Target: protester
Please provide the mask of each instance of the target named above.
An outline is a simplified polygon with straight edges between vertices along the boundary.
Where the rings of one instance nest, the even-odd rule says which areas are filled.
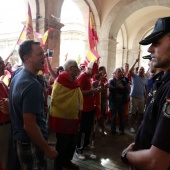
[[[99,73],[101,76],[100,81],[102,85],[103,83],[103,87],[101,93],[101,110],[103,118],[106,118],[107,117],[106,112],[107,100],[108,96],[107,93],[108,85],[108,81],[107,77],[106,68],[104,66],[100,66],[99,69]]]
[[[8,88],[1,80],[0,82],[0,163],[2,164],[3,170],[10,170],[15,167],[14,166],[15,154],[13,145],[11,127],[11,123],[9,115],[9,111],[8,94]],[[3,60],[0,56],[0,76],[4,75],[4,73],[5,65]]]
[[[49,127],[52,131],[56,132],[56,136],[57,140],[56,145],[56,150],[57,150],[59,154],[54,163],[54,170],[60,170],[64,168],[76,169],[80,168],[75,164],[70,161],[72,160],[76,147],[76,141],[77,137],[79,120],[78,117],[80,109],[82,109],[83,99],[83,97],[77,81],[77,77],[80,72],[76,61],[74,60],[67,60],[63,66],[65,71],[61,73],[55,81],[53,87],[53,89],[51,99],[50,116],[49,123]]]
[[[64,68],[61,66],[59,66],[56,70],[55,72],[51,65],[49,59],[47,55],[46,59],[46,62],[48,70],[48,71],[54,80],[55,80],[62,71],[64,71]]]
[[[17,153],[21,166],[22,170],[33,169],[46,169],[46,161],[45,156],[50,159],[54,159],[58,154],[56,150],[48,145],[47,140],[48,135],[44,112],[44,102],[43,89],[42,84],[38,81],[37,76],[38,71],[44,69],[44,61],[45,57],[44,52],[39,42],[36,42],[32,40],[27,40],[22,43],[19,48],[19,54],[24,66],[22,70],[14,76],[11,82],[10,87],[10,95],[9,99],[10,107],[10,114],[12,123],[14,138],[15,142],[16,140]]]
[[[170,23],[170,17],[166,17],[164,18],[159,18],[156,23],[152,32],[152,33],[143,40],[139,42],[142,45],[147,45],[151,44],[149,48],[148,47],[148,52],[151,53],[152,59],[154,62],[154,67],[159,68],[163,68],[164,74],[159,81],[155,81],[154,85],[156,87],[154,92],[153,97],[147,107],[145,112],[145,116],[135,138],[135,142],[129,145],[122,153],[121,157],[123,162],[129,164],[131,169],[164,170],[170,169],[170,135],[169,127],[170,125],[170,93],[169,89],[170,79]]]
[[[118,112],[120,124],[119,126],[119,130],[118,133],[123,135],[124,134],[125,124],[125,117],[124,119],[125,111],[125,103],[127,102],[128,94],[128,85],[126,81],[122,78],[122,73],[120,68],[116,68],[114,71],[114,78],[110,79],[109,82],[109,106],[111,113],[112,118],[111,121],[111,130],[112,134],[113,134],[117,133],[116,128],[116,116]]]
[[[76,155],[78,159],[85,159],[85,157],[83,154],[84,149],[88,146],[90,141],[90,137],[94,121],[95,111],[94,101],[95,99],[95,94],[100,92],[102,90],[99,88],[92,88],[92,81],[91,79],[94,74],[98,74],[98,67],[97,63],[93,62],[90,62],[87,67],[85,71],[80,74],[78,78],[78,81],[83,94],[83,109],[80,115],[80,125],[78,135],[77,147],[76,151]],[[83,135],[84,137],[84,138],[82,137]]]
[[[147,78],[145,78],[144,73],[144,68],[142,67],[140,67],[137,74],[136,75],[133,71],[134,67],[139,60],[140,59],[136,59],[134,63],[131,67],[129,71],[132,78],[132,85],[130,94],[131,106],[131,110],[132,114],[131,119],[131,124],[130,131],[131,133],[135,133],[136,132],[135,127],[136,117],[137,119],[137,126],[139,126],[143,117],[143,115],[145,104],[146,99],[148,94],[147,83]]]

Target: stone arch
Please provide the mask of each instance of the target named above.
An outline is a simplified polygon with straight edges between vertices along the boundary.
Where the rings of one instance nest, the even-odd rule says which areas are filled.
[[[170,2],[169,0],[155,1],[157,0],[144,1],[136,0],[138,1],[129,2],[125,7],[121,6],[122,8],[120,9],[119,7],[119,14],[117,15],[115,15],[115,17],[112,22],[110,28],[109,32],[112,36],[117,37],[118,32],[121,26],[128,17],[136,11],[140,9],[144,9],[146,7],[163,6],[161,7],[170,7]],[[110,36],[105,34],[105,36],[109,37]],[[153,17],[156,18],[157,18],[157,16]],[[108,24],[109,22],[107,22],[108,19],[106,21]],[[116,23],[116,26],[113,24]],[[106,27],[105,25],[104,29]],[[112,11],[114,10],[113,8]],[[122,5],[124,5],[123,3]],[[120,7],[120,4],[119,5]],[[102,29],[103,31],[103,28]]]
[[[62,38],[60,46],[61,52],[61,56],[65,55],[63,54],[63,50],[64,51],[62,47],[64,43],[69,43],[68,39],[65,39],[66,35],[72,38],[75,44],[76,44],[76,39],[77,41],[80,37],[84,50],[83,48],[84,53],[82,52],[80,56],[82,56],[83,61],[86,55],[86,51],[88,48],[88,28],[89,10],[89,6],[92,11],[93,12],[96,25],[97,32],[100,32],[100,23],[98,11],[96,7],[96,4],[92,3],[94,2],[90,0],[83,1],[77,0],[72,0],[72,1],[79,9],[81,13],[84,25],[83,23],[83,26],[85,31],[83,32],[76,32],[71,30],[68,32],[61,34],[64,35],[60,38]],[[79,56],[77,55],[72,55],[76,53],[77,52],[70,52],[69,55],[70,53],[69,57],[75,56]],[[60,57],[61,61],[59,62],[62,62],[63,58],[64,57]],[[63,23],[66,24],[68,23]],[[78,53],[78,50],[77,51]]]
[[[154,10],[158,12],[160,7],[170,7],[170,1],[166,0],[158,1],[154,0],[146,1],[135,0],[137,1],[122,1],[124,2],[119,1],[112,9],[109,13],[102,25],[102,29],[100,38],[108,41],[108,48],[105,48],[105,55],[107,55],[107,58],[106,67],[110,69],[110,67],[115,67],[116,59],[122,57],[122,56],[117,57],[116,54],[116,49],[118,41],[118,36],[119,32],[124,24],[126,25],[125,21],[132,15],[133,16],[134,16],[136,11],[143,10],[143,13],[141,13],[141,17],[140,19],[145,16],[146,17],[148,16],[146,15],[151,13],[150,9]],[[128,39],[127,58],[126,60],[130,61],[133,58],[138,56],[139,55],[140,47],[138,43],[139,41],[142,37],[149,29],[149,25],[147,29],[146,29],[145,25],[146,25],[148,24],[146,23],[151,21],[150,26],[151,29],[153,26],[154,20],[156,20],[157,19],[159,14],[157,12],[157,15],[150,16],[149,19],[147,18],[145,23],[143,27],[144,27],[143,35],[141,31],[139,36],[138,34],[139,30],[135,30],[135,34],[136,36],[132,35],[134,36],[129,37],[130,35],[128,33]],[[148,12],[148,13],[145,13],[145,11],[146,7]],[[131,44],[131,48],[129,48],[129,44]],[[163,13],[160,14],[163,15]],[[121,38],[124,39],[124,38],[125,37]],[[102,58],[104,58],[103,55]]]
[[[122,12],[123,9],[124,11],[124,6],[125,6],[134,1],[135,0],[128,0],[126,1],[119,1],[112,9],[109,13],[102,25],[101,30],[102,28],[101,34],[101,38],[107,38],[105,37],[109,38],[110,30],[111,32],[111,27],[114,27],[114,29],[119,30],[120,28],[119,23],[118,25],[115,21],[117,17],[118,16],[119,16],[118,14]],[[114,21],[117,24],[115,25],[114,26]],[[113,39],[116,37],[111,37],[111,39]],[[110,35],[113,36],[115,35]],[[118,31],[117,32],[118,34]]]
[[[99,11],[98,13],[99,9],[98,1],[92,2],[94,1],[88,0],[81,1],[79,0],[72,0],[78,7],[82,13],[82,15],[84,20],[86,33],[85,37],[86,35],[86,42],[87,40],[88,26],[87,22],[88,23],[89,12],[88,5],[89,5],[91,10],[92,10],[94,17],[96,26],[96,30],[99,36],[100,30],[100,24]]]

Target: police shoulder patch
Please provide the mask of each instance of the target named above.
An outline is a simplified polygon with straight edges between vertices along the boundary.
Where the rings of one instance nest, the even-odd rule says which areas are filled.
[[[170,102],[166,102],[163,107],[163,111],[164,115],[165,116],[169,118],[170,118]]]

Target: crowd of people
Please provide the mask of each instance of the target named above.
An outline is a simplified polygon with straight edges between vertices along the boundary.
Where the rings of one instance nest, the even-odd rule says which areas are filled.
[[[126,148],[122,153],[121,157],[123,162],[129,164],[131,169],[168,169],[170,160],[169,155],[168,137],[169,133],[167,131],[170,115],[169,105],[170,101],[168,86],[169,78],[169,61],[168,50],[170,46],[164,44],[170,44],[169,32],[170,18],[159,18],[152,34],[140,42],[141,45],[151,44],[148,50],[151,53],[149,65],[149,70],[146,74],[144,67],[134,67],[139,61],[138,57],[129,69],[129,64],[125,63],[123,67],[113,69],[112,77],[108,78],[105,66],[98,66],[98,62],[89,62],[87,65],[83,63],[79,64],[74,60],[70,59],[65,62],[64,65],[54,69],[39,43],[32,40],[26,40],[20,46],[18,52],[24,66],[12,71],[12,63],[4,62],[0,56],[0,74],[1,78],[0,85],[0,153],[0,164],[4,170],[19,169],[25,170],[42,169],[47,169],[47,162],[46,158],[54,159],[54,170],[62,170],[63,168],[78,169],[80,167],[72,162],[73,155],[82,160],[86,159],[83,153],[86,148],[90,147],[91,135],[94,124],[94,120],[97,119],[98,125],[101,129],[101,133],[104,135],[106,121],[110,122],[110,132],[114,135],[116,134],[125,135],[125,122],[130,118],[130,133],[137,133],[135,142]],[[48,141],[49,131],[56,132],[56,143],[55,148],[49,146]],[[48,76],[38,72],[44,69],[44,64],[46,64],[48,69]],[[164,165],[158,165],[155,161],[161,160]],[[149,161],[151,156],[155,157],[151,165]],[[165,50],[161,50],[162,46],[166,46]],[[6,83],[5,76],[7,76],[8,83]],[[161,31],[161,36],[155,36],[160,33]]]

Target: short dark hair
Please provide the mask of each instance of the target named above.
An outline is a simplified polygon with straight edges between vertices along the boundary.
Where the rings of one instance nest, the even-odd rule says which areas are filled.
[[[63,72],[64,70],[63,66],[59,66],[56,71],[57,75],[59,75],[59,73],[62,69]]]
[[[24,41],[19,47],[19,51],[18,49],[19,55],[20,57],[23,63],[24,63],[24,58],[22,58],[26,55],[31,53],[32,51],[32,45],[36,44],[34,45],[40,45],[40,42],[39,42],[32,40],[28,40]]]
[[[106,68],[104,66],[100,66],[99,68],[99,72],[100,71]]]

